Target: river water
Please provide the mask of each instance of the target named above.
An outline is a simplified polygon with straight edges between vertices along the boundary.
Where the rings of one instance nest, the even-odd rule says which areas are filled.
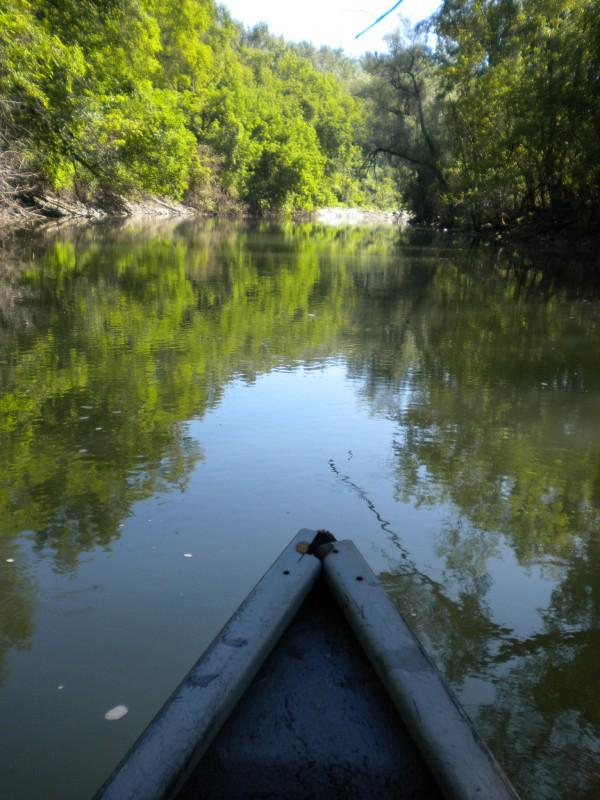
[[[328,228],[316,225],[245,225],[193,221],[141,227],[96,226],[18,237],[0,249],[0,793],[7,800],[84,800],[92,795],[232,612],[300,527],[325,528],[355,541],[439,666],[524,798],[597,798],[600,790],[600,291],[589,256],[516,255],[451,237],[385,228]],[[119,721],[106,721],[106,711],[122,703],[129,712]]]

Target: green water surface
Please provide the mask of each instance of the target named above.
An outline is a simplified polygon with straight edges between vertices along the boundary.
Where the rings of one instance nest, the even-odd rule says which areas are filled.
[[[458,694],[480,731],[525,798],[597,798],[600,794],[600,294],[592,255],[518,255],[444,236],[382,228],[328,228],[312,225],[252,225],[194,221],[147,226],[77,228],[17,237],[0,248],[0,796],[9,800],[84,800],[92,795],[239,603],[298,529],[325,527],[356,542]],[[121,703],[129,709],[121,721],[106,721],[104,713]]]

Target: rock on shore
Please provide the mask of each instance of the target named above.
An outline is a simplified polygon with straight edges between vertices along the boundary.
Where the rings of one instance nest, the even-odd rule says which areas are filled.
[[[332,207],[327,207],[317,210],[314,214],[315,220],[323,224],[330,225],[374,225],[389,224],[402,225],[407,224],[410,219],[410,215],[406,212],[402,211],[394,212],[374,211],[356,208]]]
[[[137,200],[129,199],[116,195],[103,203],[97,205],[87,204],[72,200],[68,200],[49,194],[43,196],[32,194],[27,194],[22,197],[23,206],[38,217],[57,220],[64,219],[77,219],[96,220],[111,217],[135,218],[140,217],[163,217],[182,216],[194,214],[194,210],[175,201],[167,200],[151,196]]]

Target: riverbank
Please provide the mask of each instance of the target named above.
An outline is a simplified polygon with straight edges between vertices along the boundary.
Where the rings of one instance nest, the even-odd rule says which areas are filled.
[[[14,231],[30,228],[63,223],[80,222],[89,223],[112,220],[215,216],[246,218],[256,218],[242,203],[235,204],[229,197],[224,208],[215,211],[184,204],[168,199],[151,195],[135,199],[115,195],[95,203],[85,203],[69,197],[34,192],[20,195],[0,209],[0,235],[7,235]],[[411,215],[405,211],[389,211],[352,207],[326,207],[309,212],[301,212],[294,217],[301,220],[312,220],[325,225],[407,225],[411,220]]]
[[[113,196],[100,203],[84,203],[80,201],[51,194],[27,193],[20,196],[0,209],[0,234],[13,230],[53,223],[78,221],[91,222],[112,219],[131,219],[149,217],[165,218],[190,216],[202,214],[201,210],[167,199],[154,196],[148,196],[138,199],[131,199],[120,196]]]
[[[265,219],[250,212],[247,206],[228,197],[218,206],[203,207],[188,205],[167,198],[151,195],[135,198],[113,195],[93,203],[85,203],[68,196],[33,192],[27,194],[23,193],[0,206],[0,239],[27,229],[77,223],[87,224],[97,222],[151,220],[202,217],[219,217],[225,219]],[[392,211],[358,207],[328,206],[308,212],[297,212],[292,218],[300,222],[311,221],[327,226],[373,226],[388,225],[421,227],[432,232],[464,236],[476,241],[502,248],[541,246],[561,251],[574,246],[584,251],[597,244],[599,231],[582,230],[574,227],[555,227],[539,222],[514,227],[494,228],[488,225],[479,229],[433,225],[420,226],[407,210]],[[280,220],[281,214],[267,217]]]

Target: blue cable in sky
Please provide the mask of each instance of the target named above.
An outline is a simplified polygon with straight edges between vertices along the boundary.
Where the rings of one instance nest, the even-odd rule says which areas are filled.
[[[370,30],[374,27],[400,6],[403,0],[399,0],[399,2],[397,2],[387,11],[372,23],[365,29],[359,33],[355,36],[355,40],[359,38]]]

